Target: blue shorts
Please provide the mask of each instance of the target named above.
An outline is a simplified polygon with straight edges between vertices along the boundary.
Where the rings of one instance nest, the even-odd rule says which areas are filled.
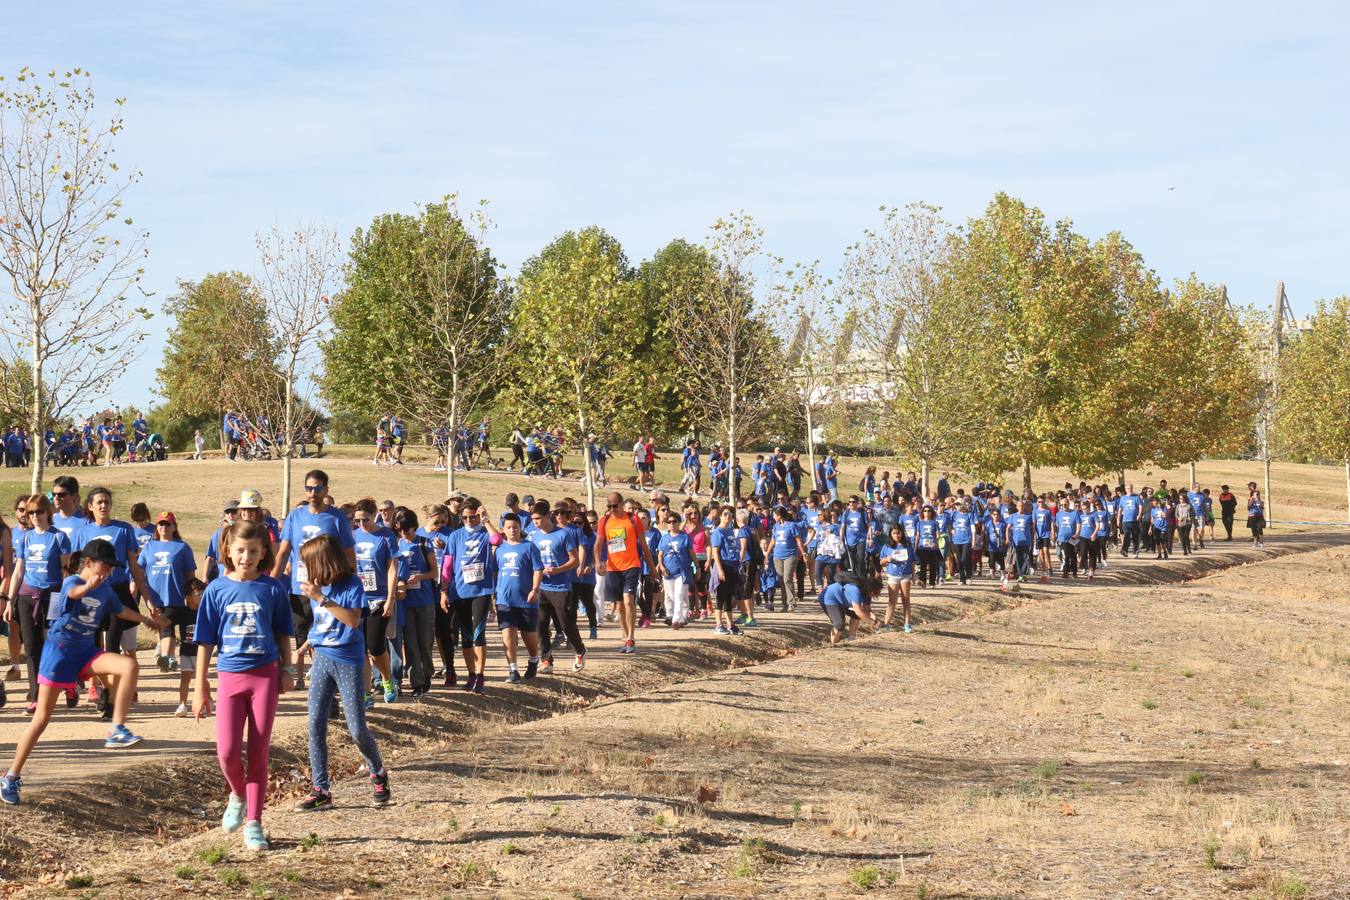
[[[624,594],[636,596],[639,587],[641,576],[640,566],[621,571],[607,571],[604,577],[604,598],[607,602],[616,603],[621,601]]]
[[[104,651],[93,645],[83,645],[73,646],[49,639],[44,645],[40,660],[38,682],[60,689],[75,687],[79,680],[88,680],[91,665]]]
[[[496,609],[499,630],[513,628],[530,633],[537,631],[539,610],[537,606],[527,607],[518,607],[497,605]]]

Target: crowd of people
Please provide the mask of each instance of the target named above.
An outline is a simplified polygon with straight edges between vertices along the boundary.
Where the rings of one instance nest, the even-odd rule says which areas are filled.
[[[48,465],[56,466],[109,466],[127,463],[161,461],[167,458],[168,450],[164,439],[160,433],[152,431],[142,415],[134,414],[129,426],[121,415],[104,416],[99,420],[92,416],[63,428],[46,430],[43,439]],[[4,463],[7,468],[28,467],[32,462],[33,442],[32,437],[22,425],[11,425],[5,431],[2,439]]]
[[[18,497],[12,529],[0,522],[0,598],[13,666],[0,685],[26,677],[28,725],[0,782],[0,801],[19,804],[22,769],[60,702],[75,708],[85,698],[112,726],[104,746],[118,750],[141,742],[127,725],[138,695],[137,627],[157,636],[156,666],[178,677],[179,717],[214,715],[218,756],[229,792],[221,827],[257,850],[268,847],[261,820],[267,785],[267,751],[280,693],[306,689],[312,789],[298,809],[321,810],[334,803],[328,767],[327,721],[340,714],[365,763],[376,804],[390,801],[389,776],[365,718],[369,709],[443,689],[484,695],[489,643],[499,643],[508,685],[584,668],[603,627],[612,630],[620,654],[634,654],[642,631],[662,625],[677,630],[701,623],[716,635],[739,635],[758,626],[759,611],[803,611],[809,597],[829,621],[831,645],[849,640],[866,621],[876,630],[912,630],[910,592],[989,578],[1008,590],[1032,577],[1091,578],[1117,557],[1188,555],[1216,541],[1216,516],[1230,542],[1240,500],[1226,485],[1214,496],[1209,489],[1068,484],[1056,491],[1021,496],[991,483],[953,489],[946,474],[925,494],[915,476],[868,470],[848,497],[838,495],[838,467],[827,453],[808,488],[799,456],[778,451],[756,458],[746,496],[715,445],[710,456],[711,496],[702,495],[700,447],[691,440],[683,454],[682,500],[654,487],[654,470],[645,501],[611,492],[599,511],[566,496],[556,502],[508,493],[499,509],[463,493],[419,507],[366,497],[340,503],[324,470],[304,475],[305,500],[277,520],[254,489],[224,503],[220,522],[200,556],[179,535],[176,514],[133,503],[126,522],[113,517],[112,491],[82,488],[74,474],[55,477],[50,492]],[[1247,524],[1256,547],[1263,542],[1264,504],[1253,483],[1246,498]],[[639,440],[633,461],[650,468],[655,448]]]

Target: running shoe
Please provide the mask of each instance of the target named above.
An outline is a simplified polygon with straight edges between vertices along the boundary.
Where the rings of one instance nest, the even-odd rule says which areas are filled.
[[[21,801],[20,796],[21,780],[20,776],[7,772],[0,780],[0,801],[8,805],[20,805]]]
[[[372,774],[370,777],[372,783],[373,793],[373,800],[376,805],[383,806],[388,804],[391,798],[389,786],[389,779],[387,769],[383,769],[380,774]]]
[[[385,703],[390,704],[396,702],[398,694],[397,687],[393,681],[382,681],[381,686]]]
[[[155,659],[156,665],[161,673],[168,673],[169,669],[168,661],[168,657],[157,653]]]
[[[471,673],[466,677],[463,687],[464,692],[471,692],[475,689],[476,676]],[[385,702],[393,702],[388,700]]]
[[[257,851],[265,851],[270,849],[270,845],[260,822],[255,820],[249,820],[244,827],[243,842],[246,849]]]
[[[66,704],[68,708],[74,708],[79,703],[79,696],[77,692],[74,688],[68,688],[65,690]]]
[[[22,676],[19,667],[16,665],[10,665],[6,672],[4,681],[11,682],[20,680]]]
[[[131,747],[141,742],[142,738],[133,734],[123,725],[116,725],[105,742],[105,749],[119,749]]]
[[[37,710],[37,706],[36,702],[29,702],[25,707],[25,714],[31,716],[35,714]]]
[[[638,626],[639,628],[646,629],[650,627],[651,621],[647,617],[643,616],[640,620]]]
[[[589,639],[594,640],[598,639],[598,629],[592,625],[589,630]]]
[[[738,622],[737,624],[742,627],[759,627],[757,620],[753,618],[751,618]]]
[[[745,633],[741,629],[733,625],[729,631],[729,634],[733,636],[741,636]]]
[[[623,651],[629,654],[634,654],[636,651],[634,639],[626,639]]]
[[[743,613],[735,619],[734,624],[739,626],[745,624],[747,620],[747,618]]]
[[[911,624],[907,623],[903,625],[903,632],[907,634],[911,634],[913,630]]]
[[[245,802],[244,798],[230,793],[226,807],[222,816],[221,825],[222,830],[227,833],[235,833],[242,827],[245,810]]]
[[[178,718],[186,718],[190,713],[190,709],[186,703],[180,703],[177,707],[173,715]]]
[[[527,667],[523,677],[526,679],[531,679],[536,677],[538,673],[539,664],[537,660],[531,660],[527,662]]]
[[[713,633],[719,635],[727,635],[731,633],[726,627],[719,624],[713,628]]]
[[[552,675],[554,672],[554,662],[551,656],[543,661],[542,665],[539,669],[539,673],[545,675]]]
[[[317,788],[313,788],[308,796],[294,807],[295,811],[306,812],[330,810],[333,806],[331,793],[323,791]]]
[[[475,677],[473,689],[474,693],[480,694],[480,695],[485,693],[485,679],[484,675],[480,673]]]
[[[444,686],[449,687],[455,687],[458,683],[457,673],[452,669],[444,675]]]
[[[169,671],[172,673],[180,672],[180,664],[177,657],[169,657]]]
[[[509,672],[505,679],[509,683],[516,684],[522,680],[519,670],[513,668]]]
[[[584,670],[586,664],[585,661],[585,654],[577,655],[574,665],[574,672],[579,672]]]
[[[364,707],[367,712],[374,709],[376,701],[372,693],[366,692],[364,696]]]

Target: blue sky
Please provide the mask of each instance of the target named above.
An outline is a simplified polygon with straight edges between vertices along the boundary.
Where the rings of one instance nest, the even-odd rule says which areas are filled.
[[[146,289],[168,297],[177,280],[223,269],[256,270],[255,231],[317,219],[347,236],[374,216],[453,193],[492,201],[494,250],[512,270],[563,230],[599,223],[619,238],[635,264],[674,236],[699,239],[718,215],[744,209],[760,219],[771,251],[833,269],[882,206],[926,199],[957,221],[979,213],[995,191],[1010,191],[1092,236],[1119,229],[1168,280],[1192,272],[1227,285],[1234,301],[1269,303],[1282,278],[1297,312],[1347,290],[1345,217],[1350,206],[1349,13],[1331,3],[884,4],[730,3],[453,4],[237,3],[123,3],[35,12],[0,38],[10,69],[88,66],[100,97],[128,99],[120,158],[145,173],[127,208],[151,233]],[[166,321],[157,318],[147,353],[114,388],[113,400],[125,405],[150,401]]]

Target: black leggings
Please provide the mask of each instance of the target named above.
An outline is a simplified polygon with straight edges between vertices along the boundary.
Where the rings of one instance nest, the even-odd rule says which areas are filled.
[[[444,668],[448,675],[452,675],[455,670],[454,656],[455,646],[455,606],[451,604],[449,612],[443,610],[438,599],[435,606],[434,635]]]
[[[1178,526],[1178,532],[1180,536],[1182,550],[1184,555],[1188,555],[1192,552],[1191,541],[1191,535],[1192,525],[1184,525]]]
[[[931,587],[935,585],[941,576],[943,564],[941,555],[936,547],[921,547],[916,551],[919,563],[919,580],[921,584],[925,584]]]
[[[39,663],[46,636],[47,624],[46,616],[52,591],[44,588],[35,595],[28,595],[20,593],[16,599],[21,638],[26,654],[26,663],[28,686],[27,700],[34,703],[37,699]]]
[[[565,591],[541,590],[540,612],[537,630],[541,654],[544,658],[552,660],[551,627],[556,621],[558,629],[565,634],[573,652],[579,656],[585,655],[585,646],[576,625],[576,606],[575,595]]]
[[[524,449],[522,445],[516,444],[512,444],[513,455],[510,465],[512,468],[518,461],[523,469],[525,465]]]
[[[454,602],[455,620],[460,636],[461,647],[467,650],[470,646],[486,647],[486,625],[489,610],[493,603],[493,594],[469,598],[456,598]]]
[[[968,582],[972,573],[972,548],[970,544],[954,544],[954,553],[956,560],[956,568],[958,577],[963,584]]]
[[[589,628],[594,629],[598,627],[598,612],[595,600],[595,593],[596,585],[586,583],[574,582],[572,588],[572,600],[570,606],[572,620],[576,620],[579,607],[584,606],[588,621]]]
[[[717,610],[728,614],[734,611],[740,580],[738,571],[728,568],[726,573],[727,577],[719,582],[716,591]]]
[[[371,657],[378,658],[388,652],[388,643],[386,636],[389,619],[382,615],[383,604],[377,607],[371,607],[367,612],[364,618],[364,628],[367,651]]]
[[[988,548],[986,551],[989,563],[989,569],[991,577],[996,572],[1000,572],[1006,574],[1006,556],[1007,548]]]

